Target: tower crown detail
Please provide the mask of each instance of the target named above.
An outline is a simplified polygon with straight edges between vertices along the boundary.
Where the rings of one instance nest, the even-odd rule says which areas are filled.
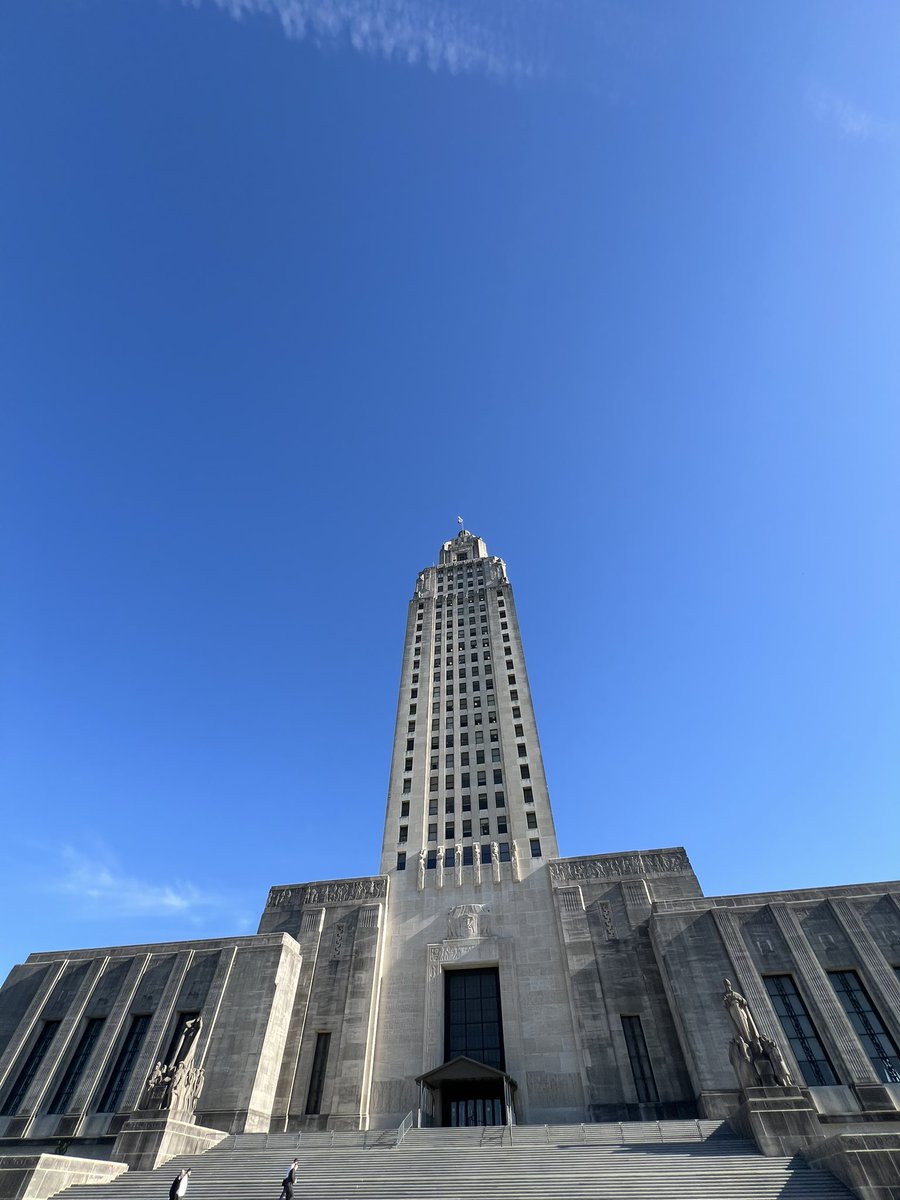
[[[488,554],[484,540],[467,530],[462,528],[456,537],[443,543],[441,548],[439,560],[441,565],[487,558]]]

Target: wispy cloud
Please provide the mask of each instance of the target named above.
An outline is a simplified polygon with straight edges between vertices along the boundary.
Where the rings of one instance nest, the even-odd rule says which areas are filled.
[[[468,0],[264,0],[182,0],[195,8],[208,1],[237,19],[264,15],[278,19],[286,36],[297,40],[308,38],[319,44],[349,44],[360,52],[413,65],[422,64],[434,71],[478,73],[496,78],[531,78],[543,71],[533,46],[527,51],[521,34],[529,0],[497,0],[476,6]]]
[[[81,907],[115,917],[180,915],[191,918],[222,906],[221,899],[203,891],[190,883],[175,880],[149,881],[122,869],[107,850],[95,850],[89,854],[70,846],[64,846],[59,849],[60,864],[53,888],[71,897]],[[167,871],[167,864],[162,864],[163,871]]]
[[[867,141],[887,141],[895,136],[897,126],[831,89],[818,85],[810,85],[806,92],[806,102],[809,109],[818,119],[831,125],[842,138]]]

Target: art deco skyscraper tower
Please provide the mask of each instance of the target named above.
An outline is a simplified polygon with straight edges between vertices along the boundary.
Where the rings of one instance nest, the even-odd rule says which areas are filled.
[[[557,846],[514,599],[503,560],[489,555],[484,540],[465,530],[441,547],[439,565],[421,570],[409,606],[395,732],[381,865],[382,872],[421,885],[435,873],[464,871],[471,877],[490,876],[492,864],[510,862],[518,879],[545,857],[557,857]]]

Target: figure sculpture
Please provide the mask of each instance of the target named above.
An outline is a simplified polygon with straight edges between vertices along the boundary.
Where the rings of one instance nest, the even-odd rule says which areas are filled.
[[[146,1111],[166,1111],[183,1119],[191,1119],[203,1087],[204,1071],[202,1067],[193,1065],[197,1037],[202,1027],[202,1017],[198,1016],[186,1020],[178,1034],[169,1065],[157,1060],[148,1077],[137,1108]]]
[[[724,978],[725,989],[723,1001],[734,1031],[729,1047],[729,1058],[742,1090],[755,1087],[793,1087],[793,1078],[778,1044],[761,1034],[746,999],[734,989],[730,979]]]
[[[487,915],[488,910],[484,904],[462,904],[450,909],[448,915],[448,934],[450,939],[471,939],[488,936],[489,932]]]
[[[747,1001],[741,994],[735,991],[730,980],[726,976],[724,980],[725,990],[723,998],[723,1003],[738,1037],[749,1043],[759,1038],[759,1033]]]

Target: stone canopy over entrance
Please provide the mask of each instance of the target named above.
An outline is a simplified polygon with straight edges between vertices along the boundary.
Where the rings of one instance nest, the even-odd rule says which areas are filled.
[[[420,1091],[419,1108],[419,1124],[446,1126],[483,1126],[515,1124],[514,1094],[517,1089],[516,1082],[507,1073],[464,1056],[457,1056],[431,1071],[417,1077]]]

